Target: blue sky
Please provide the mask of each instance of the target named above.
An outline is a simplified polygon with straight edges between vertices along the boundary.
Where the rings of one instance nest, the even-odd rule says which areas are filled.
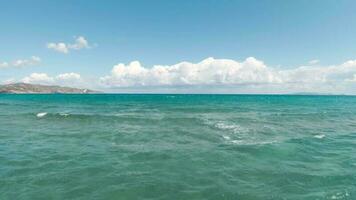
[[[195,64],[209,57],[217,59],[230,59],[241,64],[249,57],[254,58],[273,70],[285,70],[296,69],[301,66],[308,65],[310,60],[316,60],[313,65],[326,68],[356,59],[356,2],[351,0],[313,0],[285,1],[281,0],[251,1],[225,0],[161,1],[157,0],[149,1],[108,1],[86,1],[82,0],[72,1],[67,0],[57,1],[43,0],[23,1],[0,1],[0,23],[1,27],[0,42],[0,63],[10,63],[19,60],[31,60],[31,56],[39,57],[41,61],[22,67],[0,67],[0,81],[13,80],[19,81],[33,73],[44,73],[50,77],[65,73],[77,73],[85,80],[94,80],[109,76],[113,67],[119,63],[125,63],[128,68],[131,61],[139,61],[143,68],[149,69],[156,65],[165,65],[170,66],[185,61]],[[88,43],[88,48],[73,50],[65,54],[46,47],[50,43],[75,44],[75,40],[82,36]],[[147,81],[130,84],[122,84],[129,81],[120,79],[107,84],[109,88],[148,86],[158,86],[185,85],[176,81],[154,83]],[[229,83],[215,81],[213,85],[235,85],[239,87],[245,82],[237,80],[235,75]],[[341,89],[334,88],[335,91],[353,93],[353,84]],[[188,79],[189,85],[205,85],[205,82]],[[353,68],[351,74],[341,75],[349,81],[353,78],[354,73]],[[116,73],[125,73],[131,75],[136,72],[121,71]],[[142,78],[136,74],[129,80]],[[96,85],[89,85],[97,88],[102,86]],[[298,90],[315,90],[299,88]]]

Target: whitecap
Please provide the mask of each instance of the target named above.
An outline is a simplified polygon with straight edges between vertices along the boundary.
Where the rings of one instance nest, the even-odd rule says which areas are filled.
[[[215,129],[216,128],[222,130],[232,131],[234,133],[245,133],[249,131],[239,125],[234,123],[230,123],[222,121],[220,121],[214,124]]]
[[[36,116],[39,118],[41,118],[47,115],[47,113],[45,112],[40,112],[42,113],[38,113]]]
[[[232,140],[231,142],[236,145],[247,145],[245,146],[254,145],[261,145],[272,144],[277,142],[276,140],[268,141],[253,141],[237,140]]]
[[[319,134],[321,135],[314,135],[314,138],[322,139],[326,136],[323,134]]]
[[[235,125],[230,125],[226,124],[223,122],[219,122],[215,124],[215,126],[216,128],[225,130],[226,129],[232,129],[239,128],[239,126]]]
[[[66,117],[70,115],[67,113],[61,113],[58,115]]]

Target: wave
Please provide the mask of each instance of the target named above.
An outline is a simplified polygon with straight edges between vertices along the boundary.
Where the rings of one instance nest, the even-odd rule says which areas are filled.
[[[230,136],[224,135],[222,136],[225,141],[232,144],[237,145],[247,145],[245,146],[252,145],[263,145],[275,143],[279,142],[277,140],[265,141],[256,140],[242,139],[232,139]]]
[[[231,122],[224,121],[220,120],[216,121],[208,119],[203,119],[203,124],[207,125],[215,129],[232,132],[232,133],[236,134],[241,133],[246,133],[249,131],[248,129],[243,127],[238,124]]]
[[[71,115],[67,113],[59,113],[60,116],[67,117]]]
[[[271,138],[259,137],[263,135],[256,135],[256,133],[245,127],[243,127],[239,124],[227,121],[219,120],[215,121],[213,120],[205,119],[204,118],[203,123],[214,129],[218,130],[217,132],[223,139],[226,143],[234,145],[263,145],[270,144],[278,142],[275,138]]]
[[[41,118],[55,116],[67,117],[71,114],[65,113],[53,113],[43,112],[39,112],[41,113],[37,113],[36,116],[37,118]]]
[[[321,139],[322,139],[326,136],[323,134],[319,134],[321,135],[314,135],[314,138]]]
[[[224,121],[220,121],[216,123],[215,122],[214,127],[221,130],[229,130],[233,132],[234,133],[240,133],[247,132],[248,130],[244,128],[237,124],[222,122]]]
[[[275,140],[269,141],[251,141],[237,140],[234,140],[230,141],[234,144],[241,145],[263,145],[276,143],[279,142]]]
[[[42,113],[38,113],[36,114],[37,118],[41,118],[46,116],[48,114],[45,112],[40,112]]]
[[[28,113],[15,114],[5,115],[8,116],[17,116],[30,117],[35,115],[37,118],[56,119],[98,119],[98,118],[102,119],[115,120],[115,119],[122,120],[155,120],[162,120],[165,116],[159,113],[127,113],[81,113],[59,112],[54,112],[46,111],[48,112]]]

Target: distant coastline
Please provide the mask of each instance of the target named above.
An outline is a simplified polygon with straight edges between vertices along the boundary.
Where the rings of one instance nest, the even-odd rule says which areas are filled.
[[[94,94],[101,93],[103,92],[87,89],[82,89],[69,87],[55,86],[42,85],[36,84],[19,83],[16,83],[12,84],[0,85],[0,94]]]
[[[156,92],[158,93],[150,92],[105,92],[94,90],[83,88],[66,87],[62,86],[54,85],[43,85],[37,84],[17,83],[10,84],[0,85],[0,94],[129,94],[138,95],[140,94],[145,95],[150,94],[163,95],[167,94],[172,95],[185,95],[183,94],[190,95],[276,95],[307,96],[353,96],[355,95],[346,94],[324,93],[305,92],[287,93],[275,93],[271,94],[265,93],[258,94],[252,93],[251,94],[245,93],[186,93],[182,92],[174,93]]]

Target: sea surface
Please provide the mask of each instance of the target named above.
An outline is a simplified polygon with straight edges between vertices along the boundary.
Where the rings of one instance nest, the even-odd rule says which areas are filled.
[[[0,98],[0,200],[42,199],[46,200],[55,199],[164,199],[171,200],[214,199],[270,200],[287,199],[356,199],[356,96],[304,96],[282,95],[114,95],[107,94],[95,95],[8,95],[2,94]]]

